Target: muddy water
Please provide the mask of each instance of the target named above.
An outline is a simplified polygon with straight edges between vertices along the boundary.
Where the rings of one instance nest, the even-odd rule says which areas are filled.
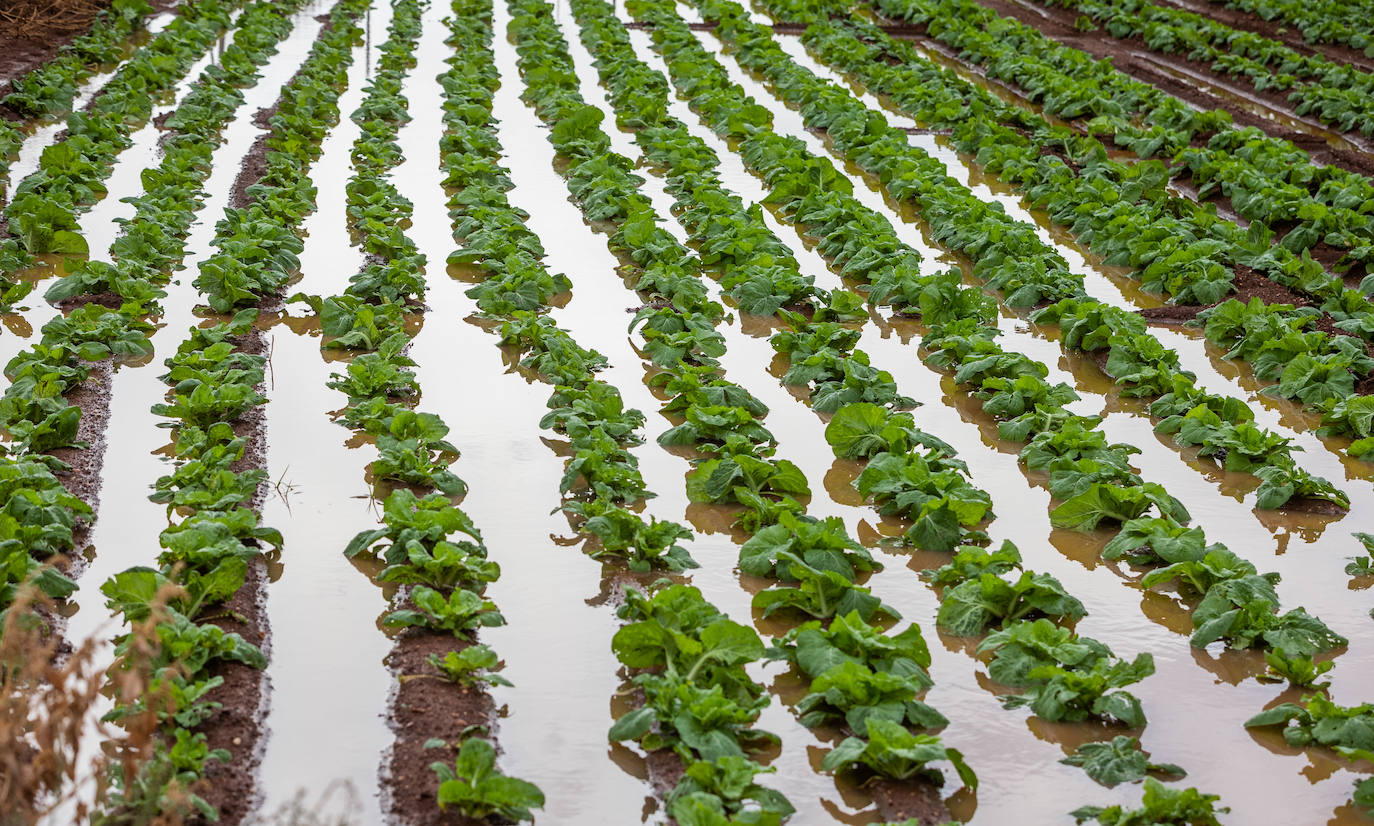
[[[382,661],[392,646],[377,626],[387,607],[386,595],[341,553],[356,532],[377,527],[381,503],[374,501],[364,472],[377,453],[372,443],[352,438],[352,431],[330,422],[330,413],[347,407],[346,395],[325,387],[330,375],[344,365],[322,350],[318,321],[305,304],[289,304],[266,332],[272,358],[267,409],[269,493],[263,508],[263,523],[283,530],[285,545],[266,599],[272,627],[272,655],[267,672],[272,688],[260,777],[264,813],[278,811],[300,795],[311,803],[329,788],[337,792],[315,807],[317,814],[368,826],[383,822],[377,778],[381,756],[391,738],[384,714],[393,679]],[[306,219],[300,280],[287,290],[324,296],[342,293],[363,262],[359,249],[350,245],[344,185],[353,173],[349,154],[360,129],[348,116],[361,104],[391,17],[391,4],[379,1],[362,21],[366,38],[355,50],[345,90],[339,101],[340,121],[328,134],[310,174],[317,187],[317,210]],[[338,737],[340,721],[347,721],[348,737]],[[441,41],[436,18],[428,28]],[[319,744],[328,743],[327,759],[321,759]]]
[[[312,3],[293,15],[294,30],[261,71],[260,81],[246,92],[239,116],[225,130],[224,141],[213,154],[213,171],[203,188],[208,196],[187,241],[185,266],[168,289],[159,328],[152,337],[155,356],[147,365],[119,368],[112,383],[106,454],[102,471],[100,510],[87,554],[91,562],[73,599],[77,609],[69,621],[67,633],[72,641],[109,638],[114,623],[98,589],[108,577],[133,565],[154,565],[159,548],[158,535],[169,523],[164,508],[147,500],[151,482],[167,471],[159,455],[168,448],[168,431],[155,427],[148,407],[163,400],[168,387],[156,378],[163,372],[162,360],[173,352],[196,319],[191,310],[200,302],[191,284],[198,262],[214,251],[208,244],[214,236],[214,224],[224,212],[241,160],[260,130],[252,124],[252,112],[276,101],[281,86],[296,72],[321,25],[312,18],[321,11],[322,3]],[[135,193],[111,191],[110,198]]]

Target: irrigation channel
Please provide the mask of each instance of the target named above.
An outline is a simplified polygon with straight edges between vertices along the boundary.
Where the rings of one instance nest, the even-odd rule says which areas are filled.
[[[314,195],[283,229],[300,240],[288,283],[257,291],[231,308],[256,307],[257,351],[263,358],[262,403],[232,422],[251,448],[234,468],[264,471],[243,505],[282,540],[262,543],[233,606],[247,605],[267,665],[221,711],[239,721],[228,784],[227,821],[269,822],[294,801],[353,824],[478,822],[439,817],[427,755],[452,765],[460,737],[490,737],[501,773],[536,784],[545,798],[536,823],[667,823],[678,765],[632,739],[608,740],[610,726],[645,701],[612,643],[626,623],[627,588],[653,592],[662,577],[697,587],[705,602],[778,647],[805,616],[755,607],[776,579],[740,571],[740,547],[760,526],[735,524],[742,508],[689,495],[704,439],[659,446],[684,418],[664,410],[667,375],[637,319],[673,305],[630,288],[646,263],[618,233],[625,192],[598,214],[570,194],[588,160],[555,151],[549,95],[577,95],[610,139],[603,151],[628,158],[661,241],[704,302],[720,302],[706,364],[769,411],[759,421],[809,486],[803,512],[842,527],[877,563],[862,584],[901,620],[870,619],[881,630],[918,626],[929,647],[931,687],[919,698],[949,720],[937,733],[978,775],[975,791],[943,760],[943,788],[924,775],[875,783],[822,762],[853,731],[840,716],[803,726],[809,677],[781,656],[751,658],[743,671],[768,701],[753,724],[778,739],[750,756],[771,768],[756,779],[791,802],[793,825],[892,821],[1063,824],[1079,806],[1138,805],[1140,783],[1104,786],[1064,759],[1083,745],[1131,734],[1153,761],[1187,769],[1165,785],[1219,796],[1223,824],[1374,823],[1350,798],[1374,766],[1317,745],[1289,745],[1276,727],[1245,726],[1257,713],[1313,692],[1269,677],[1264,650],[1190,645],[1197,594],[1140,586],[1148,568],[1102,554],[1121,526],[1111,517],[1090,531],[1057,526],[1051,476],[1017,460],[1029,438],[1011,439],[977,393],[923,347],[933,326],[912,312],[833,298],[859,286],[826,240],[777,196],[759,142],[711,120],[723,97],[689,95],[678,73],[714,65],[792,152],[789,162],[834,168],[810,185],[853,194],[842,201],[918,259],[922,277],[953,269],[958,288],[999,301],[987,316],[1005,356],[1045,365],[1045,381],[1074,389],[1066,414],[1099,418],[1106,443],[1132,445],[1131,467],[1187,507],[1189,522],[1275,580],[1283,612],[1301,607],[1346,640],[1314,658],[1334,662],[1324,694],[1343,707],[1374,701],[1374,576],[1346,573],[1351,558],[1369,556],[1353,532],[1374,532],[1374,463],[1352,454],[1352,434],[1327,434],[1313,405],[1282,397],[1195,325],[1150,325],[1148,331],[1204,391],[1248,405],[1257,428],[1291,443],[1294,463],[1348,497],[1348,509],[1314,496],[1263,509],[1255,471],[1225,468],[1196,446],[1181,446],[1103,358],[1068,346],[1065,331],[984,284],[985,251],[955,245],[913,197],[899,192],[797,101],[803,82],[782,83],[759,69],[766,51],[738,19],[760,24],[800,76],[845,92],[968,191],[1059,257],[1093,300],[1127,314],[1163,306],[1167,297],[1144,289],[1134,267],[1107,258],[929,124],[804,42],[793,4],[759,5],[717,26],[733,3],[623,2],[556,0],[542,29],[529,27],[536,0],[353,1],[349,19],[327,0],[289,4],[289,28],[261,60],[212,150],[175,270],[143,332],[151,349],[98,362],[81,397],[87,460],[74,463],[95,516],[75,534],[74,593],[59,605],[58,629],[69,641],[100,640],[100,663],[110,664],[120,624],[100,586],[130,567],[156,565],[164,531],[192,513],[148,498],[156,479],[170,473],[176,438],[150,409],[170,399],[163,368],[193,328],[230,320],[196,278],[222,254],[223,218],[261,194],[262,142],[282,127],[270,109],[332,31],[357,25],[338,70],[336,114],[322,114],[304,173]],[[831,451],[825,412],[806,384],[783,384],[791,364],[769,341],[791,323],[822,329],[784,306],[775,314],[744,313],[717,250],[704,243],[644,122],[625,117],[623,95],[605,85],[605,20],[618,20],[629,54],[662,78],[667,120],[718,162],[706,170],[758,233],[787,247],[774,263],[795,268],[815,306],[829,307],[885,382],[913,401],[913,426],[938,440],[991,502],[991,519],[973,519],[987,549],[1014,542],[1025,570],[1051,577],[1082,604],[1082,618],[1041,611],[1128,661],[1150,654],[1154,673],[1128,686],[1149,719],[1142,728],[1092,719],[1050,722],[1026,707],[1006,708],[979,641],[936,626],[942,596],[922,574],[951,562],[951,552],[902,542],[913,521],[883,512],[855,488],[867,463]],[[420,287],[396,304],[415,389],[404,404],[443,421],[464,489],[452,494],[500,570],[482,592],[505,618],[475,634],[500,657],[503,682],[466,688],[442,701],[410,673],[432,639],[387,619],[417,602],[414,581],[385,581],[378,556],[343,554],[356,534],[387,527],[393,491],[431,492],[438,485],[375,477],[390,438],[355,422],[361,396],[338,382],[379,346],[330,347],[328,297],[344,296],[359,271],[400,259],[405,246]],[[642,519],[681,523],[694,568],[634,570],[620,556],[583,553],[598,546],[561,507],[577,437],[548,423],[552,386],[509,332],[522,316],[481,306],[473,287],[514,265],[451,254],[477,244],[454,230],[470,203],[445,178],[457,179],[462,145],[508,171],[504,197],[543,248],[533,259],[571,284],[531,303],[577,345],[606,357],[597,379],[645,418],[621,444],[650,496],[623,499]],[[231,22],[131,130],[103,177],[105,192],[76,214],[91,260],[111,264],[180,115],[167,122],[233,40],[248,3],[228,4]],[[35,284],[0,320],[0,361],[22,358],[73,305],[43,298],[84,256],[48,254],[6,278]],[[878,21],[960,81],[1057,126],[1075,124],[929,34],[893,24],[864,5],[858,17]],[[39,170],[42,151],[66,139],[62,120],[32,124],[10,167],[5,201]],[[358,221],[355,178],[372,162],[395,190],[387,227]],[[118,76],[106,65],[82,80],[72,106],[81,111]],[[574,73],[520,71],[543,48],[567,52]],[[492,72],[490,132],[482,140],[473,83]],[[405,115],[361,116],[377,88],[404,99]],[[1309,123],[1349,160],[1369,141]],[[393,52],[385,46],[412,12],[420,17],[412,42]],[[378,123],[390,123],[397,155],[366,147]],[[490,5],[490,55],[463,38],[481,38],[484,5]],[[663,33],[689,23],[694,56]],[[153,17],[138,44],[166,29],[176,10]],[[557,30],[565,43],[523,43]],[[116,290],[89,299],[118,308]],[[84,753],[100,747],[93,726]]]

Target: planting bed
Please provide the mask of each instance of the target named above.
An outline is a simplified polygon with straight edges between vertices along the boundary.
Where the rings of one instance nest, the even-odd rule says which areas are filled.
[[[0,61],[0,361],[0,597],[6,635],[38,628],[58,653],[2,685],[20,728],[0,766],[0,800],[25,822],[737,824],[1374,824],[1374,463],[1374,40],[1356,2],[1089,0],[624,0],[115,0],[81,32]],[[107,690],[49,756],[77,767],[72,775],[14,774],[44,738],[41,684],[72,652]]]

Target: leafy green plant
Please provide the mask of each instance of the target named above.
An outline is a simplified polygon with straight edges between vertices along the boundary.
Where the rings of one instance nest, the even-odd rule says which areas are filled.
[[[1315,662],[1311,656],[1297,656],[1289,657],[1281,648],[1265,652],[1265,657],[1268,668],[1266,674],[1259,679],[1273,681],[1286,681],[1292,687],[1322,690],[1330,686],[1330,682],[1319,682],[1320,678],[1334,667],[1334,661]]]
[[[1221,826],[1216,814],[1228,812],[1228,808],[1215,806],[1218,796],[1200,793],[1196,788],[1174,789],[1166,787],[1153,778],[1145,778],[1141,809],[1129,809],[1121,805],[1107,807],[1085,806],[1070,813],[1079,824],[1092,819],[1103,826],[1145,826],[1151,824],[1186,826]]]
[[[943,775],[929,764],[943,760],[950,761],[965,786],[975,790],[978,784],[976,776],[958,751],[947,747],[936,736],[909,732],[899,724],[880,718],[871,718],[867,724],[867,738],[849,737],[826,755],[822,762],[822,770],[836,772],[858,767],[862,767],[880,776],[900,780],[922,778],[938,784],[943,783]]]
[[[1148,774],[1157,773],[1180,778],[1186,776],[1186,772],[1177,765],[1151,762],[1147,754],[1140,749],[1139,741],[1135,738],[1119,734],[1110,741],[1084,743],[1071,755],[1060,762],[1082,768],[1095,781],[1110,788],[1123,783],[1132,783],[1146,778]]]
[[[1352,535],[1361,542],[1367,554],[1365,557],[1353,557],[1345,569],[1348,575],[1359,577],[1367,577],[1374,576],[1374,534],[1357,532]]]
[[[1248,727],[1281,726],[1284,738],[1290,745],[1301,747],[1312,745],[1326,746],[1353,759],[1360,759],[1374,753],[1374,705],[1366,704],[1350,707],[1341,706],[1318,693],[1303,696],[1302,704],[1284,703],[1253,716],[1244,724]]]
[[[495,651],[482,644],[474,644],[457,651],[449,651],[441,657],[437,654],[430,654],[426,661],[438,671],[445,680],[464,686],[470,686],[482,684],[512,686],[509,681],[497,674],[491,673],[500,667],[500,661]]]
[[[419,627],[438,632],[446,632],[458,637],[467,637],[478,628],[502,625],[506,621],[496,608],[495,604],[468,590],[456,589],[446,599],[437,591],[427,586],[417,585],[411,590],[410,599],[416,608],[393,611],[384,618],[383,623],[391,627]]]
[[[532,783],[504,775],[496,768],[494,748],[487,741],[474,737],[463,740],[453,768],[442,762],[432,763],[430,767],[438,777],[437,801],[441,809],[451,809],[466,817],[481,819],[496,817],[515,822],[533,821],[531,809],[542,808],[545,800],[543,793]]]

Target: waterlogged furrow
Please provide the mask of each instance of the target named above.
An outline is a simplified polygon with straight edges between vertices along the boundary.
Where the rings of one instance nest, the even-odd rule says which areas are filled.
[[[102,589],[138,632],[117,642],[115,671],[145,685],[139,695],[116,700],[117,716],[155,707],[164,690],[174,698],[176,715],[165,716],[150,751],[111,772],[109,793],[102,806],[107,812],[154,811],[177,817],[219,809],[228,822],[239,822],[252,804],[253,773],[265,691],[259,673],[267,659],[258,645],[267,638],[268,623],[261,604],[267,573],[262,546],[282,547],[281,532],[262,524],[259,509],[267,478],[262,407],[266,360],[263,334],[253,328],[261,301],[274,298],[293,269],[300,242],[294,233],[312,204],[306,176],[328,122],[360,31],[354,22],[368,4],[363,0],[343,0],[331,13],[330,24],[280,98],[262,172],[245,206],[227,208],[213,243],[219,251],[201,263],[195,285],[212,307],[224,311],[247,305],[227,321],[193,329],[168,361],[169,403],[153,406],[153,413],[169,420],[174,439],[170,471],[156,482],[151,499],[187,516],[161,534],[160,569],[137,567],[114,576]],[[174,777],[184,783],[206,777],[206,797],[165,794]],[[147,650],[130,644],[148,633],[163,644]],[[278,10],[264,25],[287,26]]]
[[[460,250],[449,267],[451,278],[431,279],[428,301],[436,319],[417,336],[413,354],[427,403],[453,421],[465,448],[462,460],[470,477],[485,480],[464,498],[464,509],[485,528],[484,538],[503,567],[501,579],[490,586],[491,598],[508,609],[509,624],[488,630],[486,639],[506,660],[503,675],[516,685],[491,687],[493,702],[510,708],[498,731],[504,769],[538,784],[547,794],[546,816],[568,824],[601,824],[614,811],[638,811],[644,803],[645,783],[612,767],[634,759],[626,750],[606,750],[607,702],[622,686],[609,642],[620,625],[607,600],[619,600],[625,573],[615,556],[593,566],[579,552],[583,539],[570,527],[566,513],[538,502],[561,486],[567,456],[562,435],[541,424],[550,389],[518,366],[508,350],[491,346],[492,319],[474,313],[474,301],[462,294],[466,286],[488,277],[483,269],[459,262]],[[432,261],[444,261],[455,248],[449,213],[465,189],[471,198],[486,188],[451,175],[476,160],[474,148],[502,169],[509,203],[539,207],[520,235],[549,233],[561,239],[545,266],[592,269],[598,260],[586,252],[601,244],[579,224],[575,208],[561,198],[562,183],[549,163],[551,152],[532,113],[522,104],[514,51],[504,37],[492,47],[491,6],[461,4],[455,11],[464,22],[454,42],[459,52],[442,78],[446,107],[415,107],[416,120],[415,157],[423,157],[440,138],[441,175],[398,173],[402,190],[416,202],[416,222],[411,231]],[[611,342],[623,323],[606,324],[603,314],[597,340]],[[648,480],[655,479],[656,459],[650,454],[639,468]],[[496,30],[504,32],[509,16],[503,6],[495,10]],[[560,296],[569,306],[596,296],[579,288],[578,297]],[[464,114],[462,101],[479,101],[483,111]],[[530,601],[530,593],[557,595]]]
[[[463,786],[478,779],[474,766],[493,759],[490,739],[470,734],[471,726],[491,726],[495,712],[482,687],[501,680],[495,651],[475,641],[477,628],[502,624],[505,620],[483,591],[500,574],[472,520],[452,503],[467,487],[448,468],[459,452],[445,437],[450,429],[439,416],[413,408],[420,391],[411,360],[403,354],[417,325],[413,313],[425,296],[424,257],[404,230],[413,210],[390,180],[402,157],[397,135],[409,119],[403,81],[416,64],[415,49],[421,33],[421,4],[415,0],[397,0],[376,68],[364,98],[350,117],[360,130],[352,145],[354,175],[345,184],[348,222],[366,257],[345,291],[323,297],[305,296],[319,318],[325,348],[345,354],[327,383],[348,398],[336,421],[354,431],[353,440],[375,440],[375,456],[368,468],[372,500],[384,500],[382,524],[374,522],[340,549],[392,597],[382,625],[402,629],[388,657],[398,684],[392,698],[391,720],[398,734],[382,776],[396,778],[383,790],[393,814],[423,822],[437,817],[436,806],[472,816],[468,807],[492,802],[503,816],[527,820],[529,809],[543,805],[542,793],[528,783],[507,779],[513,791],[503,800],[465,800]],[[310,720],[288,722],[277,735],[283,743],[311,735]],[[287,716],[312,699],[306,693],[279,711]],[[309,659],[310,634],[296,642],[298,653]],[[328,715],[314,720],[318,734],[328,730]],[[436,760],[445,767],[434,774],[428,766]],[[364,713],[365,703],[351,713]]]

